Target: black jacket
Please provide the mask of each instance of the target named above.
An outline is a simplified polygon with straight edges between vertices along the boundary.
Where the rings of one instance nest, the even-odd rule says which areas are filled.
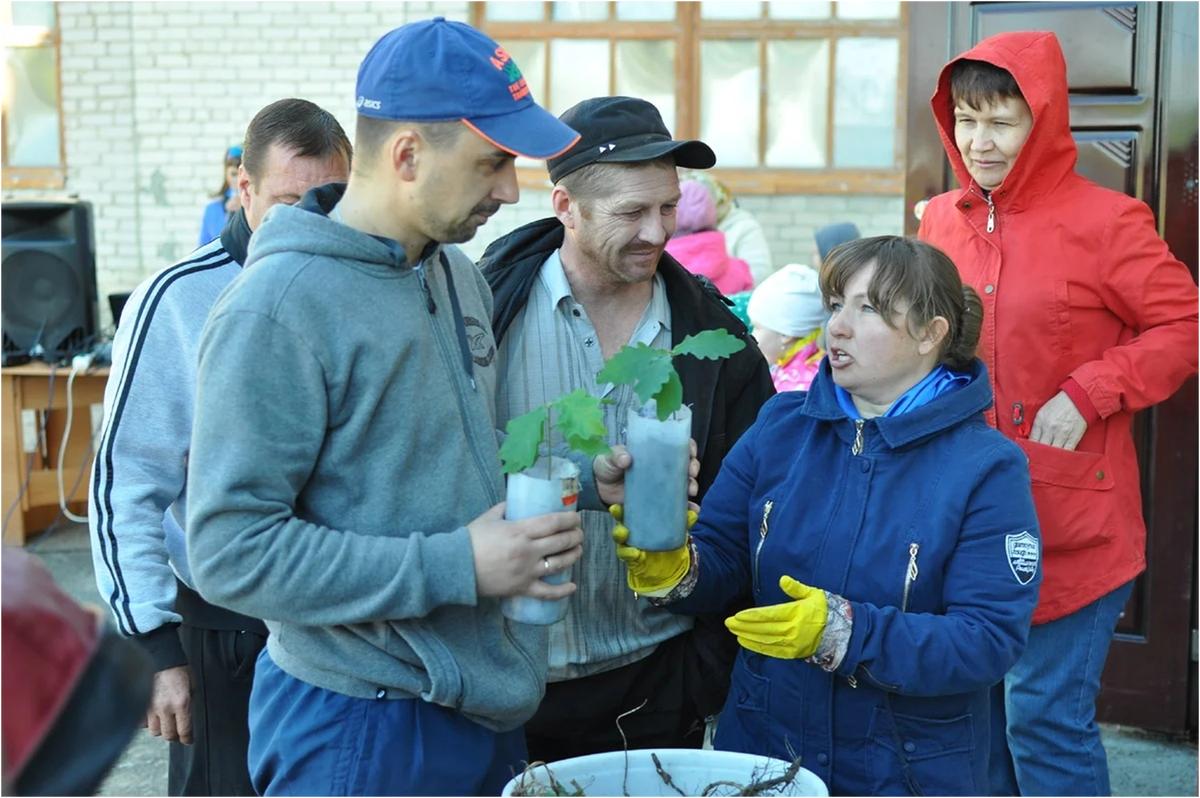
[[[672,346],[677,345],[685,337],[708,329],[723,328],[746,342],[746,348],[728,358],[714,361],[682,356],[673,362],[683,385],[683,403],[691,407],[693,431],[700,465],[698,502],[714,481],[726,454],[755,421],[762,405],[775,393],[769,367],[743,323],[728,308],[725,299],[709,280],[692,274],[665,252],[657,267],[662,275],[671,312]],[[494,294],[493,330],[497,346],[525,304],[545,260],[564,243],[564,228],[556,218],[548,218],[524,226],[490,244],[479,265]],[[738,650],[737,642],[722,623],[727,614],[697,617],[693,641],[701,670],[690,691],[702,715],[713,715],[722,708],[729,688],[729,675]]]

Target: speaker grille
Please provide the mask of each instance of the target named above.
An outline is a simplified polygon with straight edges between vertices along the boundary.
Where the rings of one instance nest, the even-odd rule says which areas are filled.
[[[82,202],[44,203],[7,203],[3,208],[3,253],[0,259],[0,306],[3,322],[3,351],[5,355],[26,355],[54,360],[86,350],[94,341],[96,310],[94,259],[91,244],[90,205]]]

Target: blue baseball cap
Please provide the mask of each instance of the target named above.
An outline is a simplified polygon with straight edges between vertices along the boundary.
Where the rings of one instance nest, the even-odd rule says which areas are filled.
[[[439,17],[407,24],[384,35],[367,54],[359,68],[356,89],[358,114],[379,119],[419,122],[461,121],[495,146],[516,155],[537,159],[548,159],[569,150],[580,137],[573,129],[536,103],[522,73],[506,50],[481,32],[465,24]]]

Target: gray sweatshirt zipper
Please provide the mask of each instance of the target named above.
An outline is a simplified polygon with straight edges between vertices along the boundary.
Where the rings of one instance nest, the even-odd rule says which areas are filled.
[[[451,351],[452,347],[437,317],[437,307],[428,284],[424,267],[426,260],[422,260],[414,269],[417,273],[422,291],[425,296],[429,322],[433,331],[444,365],[452,376],[456,369]],[[454,393],[465,435],[482,485],[495,503],[501,499],[493,490],[490,472],[486,465],[473,432],[468,421],[469,417],[463,390],[457,388]],[[467,375],[473,389],[475,384],[470,374]]]

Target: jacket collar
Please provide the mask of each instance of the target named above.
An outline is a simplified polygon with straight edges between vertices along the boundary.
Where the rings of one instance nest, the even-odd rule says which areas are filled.
[[[977,358],[966,372],[971,378],[971,382],[960,389],[943,394],[926,405],[894,417],[877,417],[866,421],[875,426],[885,445],[891,449],[900,449],[931,437],[980,415],[994,403],[985,365]],[[834,423],[844,437],[851,435],[851,425],[837,423],[849,420],[839,404],[835,393],[832,372],[826,356],[822,361],[809,389],[802,413],[817,419]]]
[[[993,201],[1007,210],[1020,211],[1049,193],[1074,171],[1077,158],[1077,148],[1070,129],[1068,88],[1065,59],[1058,41],[1052,32],[1028,32],[1003,33],[987,38],[970,50],[952,60],[942,69],[931,105],[946,152],[965,194],[973,188],[982,193],[974,184],[955,142],[954,133],[954,107],[950,90],[950,73],[955,62],[965,59],[987,62],[1010,72],[1030,107],[1034,121],[1030,134],[1013,167],[1001,186],[992,192]]]
[[[249,243],[252,232],[245,217],[244,209],[239,208],[227,223],[220,236],[221,245],[230,256],[241,266],[245,264],[247,257]]]

